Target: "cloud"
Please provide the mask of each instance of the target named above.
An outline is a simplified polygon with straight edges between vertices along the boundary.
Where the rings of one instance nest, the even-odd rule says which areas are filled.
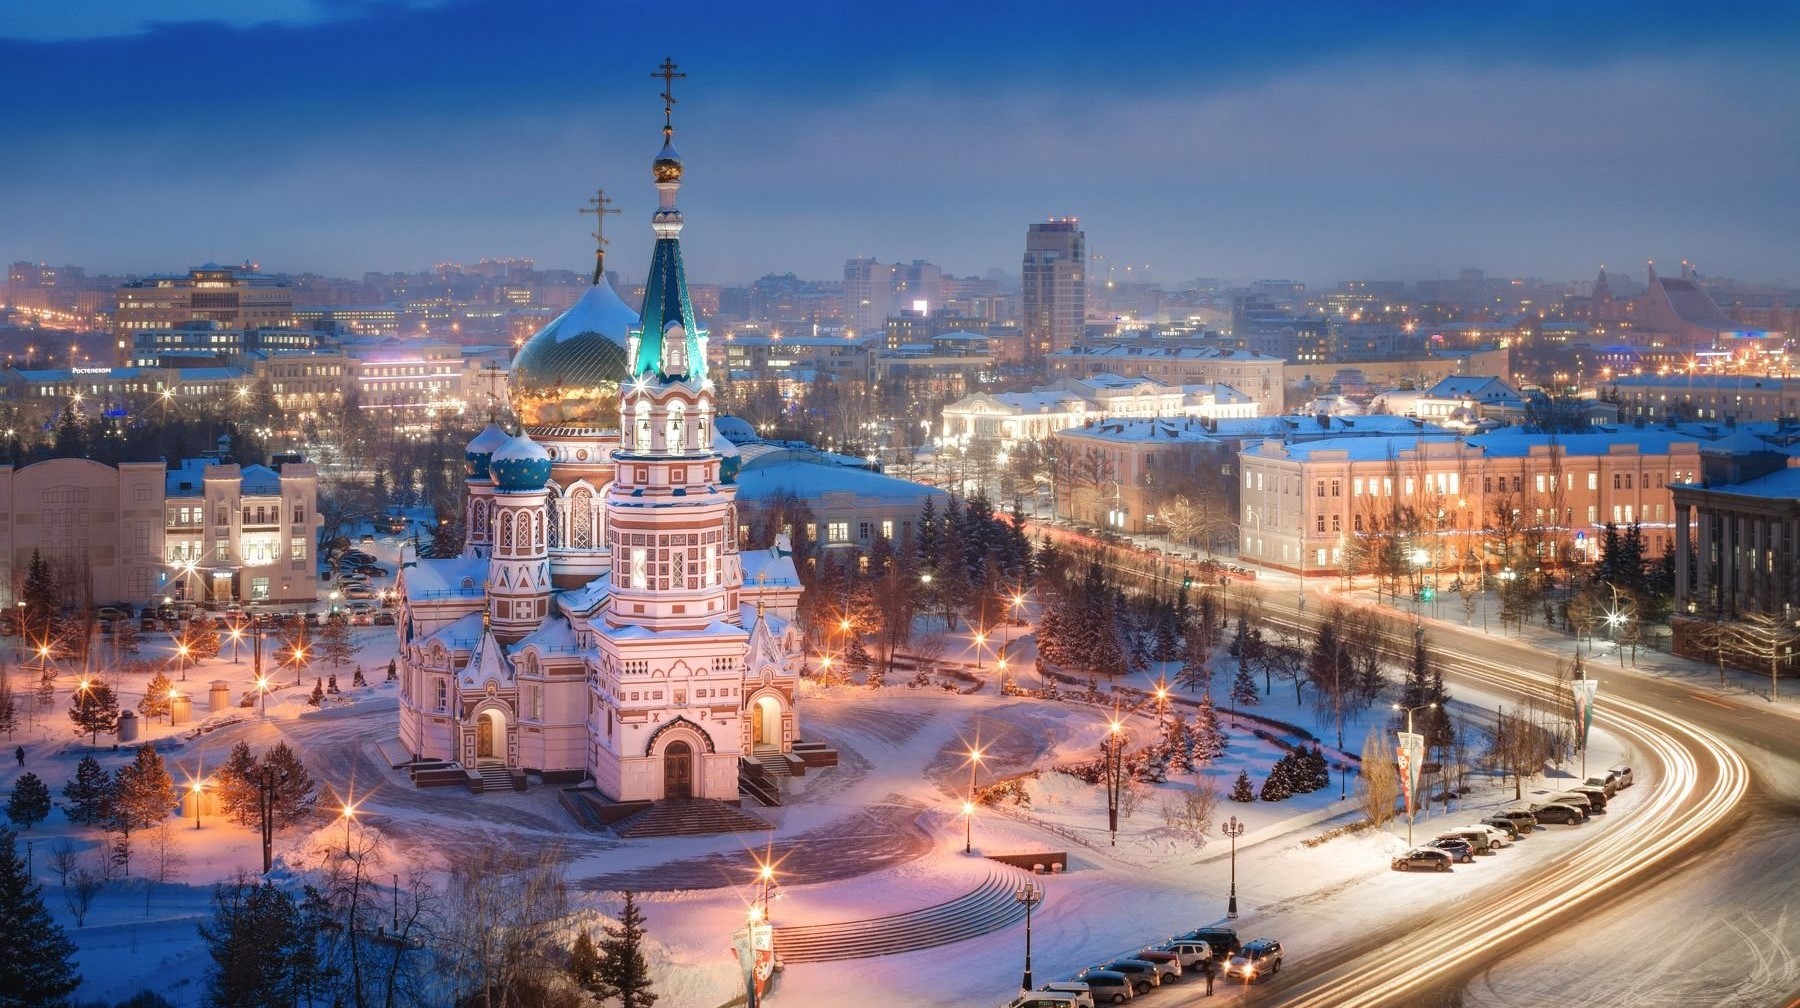
[[[435,7],[452,0],[240,0],[111,0],[10,0],[0,6],[0,38],[44,42],[58,42],[139,35],[155,30],[198,24],[240,28],[293,26],[359,18],[386,7]]]

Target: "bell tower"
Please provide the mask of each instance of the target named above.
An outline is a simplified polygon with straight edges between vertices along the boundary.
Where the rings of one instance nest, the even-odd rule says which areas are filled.
[[[513,438],[495,451],[489,466],[496,486],[492,501],[492,544],[487,589],[489,626],[500,643],[512,645],[533,631],[548,614],[551,589],[547,521],[548,481],[551,465],[547,451],[523,435]]]

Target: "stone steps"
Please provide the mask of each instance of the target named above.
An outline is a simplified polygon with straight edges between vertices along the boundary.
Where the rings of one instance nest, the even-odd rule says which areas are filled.
[[[726,802],[708,799],[682,799],[659,803],[620,822],[613,827],[615,835],[626,838],[642,838],[668,836],[698,835],[771,830],[770,824]]]
[[[822,962],[895,954],[940,946],[991,933],[1021,920],[1026,912],[1013,895],[1018,881],[1027,875],[1023,872],[998,872],[970,892],[934,906],[894,915],[828,924],[775,929],[774,941],[778,957],[785,962]]]
[[[480,792],[513,790],[515,786],[512,770],[503,764],[493,763],[478,764],[476,775],[480,780]]]

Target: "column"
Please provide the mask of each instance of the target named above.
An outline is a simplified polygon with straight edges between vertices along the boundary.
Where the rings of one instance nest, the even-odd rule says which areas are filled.
[[[1703,606],[1710,606],[1713,598],[1715,573],[1712,560],[1715,547],[1713,515],[1703,503],[1695,507],[1695,520],[1699,530],[1699,543],[1696,562],[1697,594]]]
[[[1676,502],[1673,507],[1674,512],[1675,588],[1675,607],[1677,612],[1683,612],[1689,600],[1689,581],[1688,552],[1690,535],[1688,521],[1689,507],[1684,503]]]

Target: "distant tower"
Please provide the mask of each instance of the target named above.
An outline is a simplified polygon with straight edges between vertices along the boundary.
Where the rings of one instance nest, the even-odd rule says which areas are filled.
[[[1611,288],[1610,279],[1603,264],[1596,279],[1591,300],[1591,316],[1597,320],[1609,320],[1614,318],[1615,307],[1615,296]]]
[[[546,517],[551,463],[547,451],[523,435],[511,439],[494,452],[489,465],[495,486],[492,519],[493,541],[487,589],[490,624],[495,637],[503,644],[514,644],[535,629],[548,614],[551,590]]]
[[[1046,354],[1066,349],[1079,339],[1085,320],[1086,293],[1085,274],[1085,236],[1076,218],[1061,218],[1029,225],[1022,267],[1022,310],[1028,360],[1035,363]]]

